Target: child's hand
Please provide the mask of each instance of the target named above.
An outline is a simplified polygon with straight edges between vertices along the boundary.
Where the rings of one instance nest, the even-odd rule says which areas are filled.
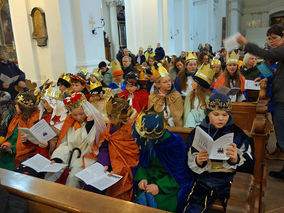
[[[112,171],[107,175],[110,176],[115,172]]]
[[[27,136],[23,134],[21,134],[21,138],[20,136],[22,142],[25,143],[27,140]]]
[[[50,163],[51,165],[55,163],[55,161],[53,159]]]
[[[202,166],[203,163],[209,160],[209,156],[207,151],[205,150],[200,151],[197,155],[196,160],[196,161],[198,165],[198,166]]]
[[[104,166],[104,173],[106,173],[109,167],[108,166]]]
[[[46,148],[48,145],[48,143],[46,142],[38,142],[38,146],[41,148]]]
[[[240,35],[237,37],[237,42],[241,45],[245,45],[249,42],[247,40],[244,36]]]
[[[141,180],[138,184],[139,189],[142,190],[146,191],[146,187],[148,183],[149,182],[145,179]]]
[[[151,185],[146,185],[146,190],[144,190],[148,193],[152,194],[154,196],[158,194],[159,193],[159,189],[158,185],[154,184],[149,184]]]
[[[8,89],[10,85],[9,83],[3,83],[2,86],[3,88]]]
[[[238,159],[237,151],[237,147],[235,143],[231,143],[230,146],[232,147],[227,148],[226,151],[226,156],[229,157],[231,162],[233,163],[237,163]]]
[[[94,120],[92,115],[88,115],[87,120],[87,121],[91,121]]]
[[[18,84],[19,87],[24,88],[26,87],[26,85],[24,81],[19,81]]]

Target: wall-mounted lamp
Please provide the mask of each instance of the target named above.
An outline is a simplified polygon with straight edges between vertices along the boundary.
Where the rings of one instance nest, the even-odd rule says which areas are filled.
[[[89,23],[91,26],[92,30],[92,34],[97,35],[97,30],[103,28],[105,26],[105,22],[103,18],[100,19],[100,26],[95,26],[96,22],[95,22],[93,17],[91,17]]]
[[[172,33],[174,32],[170,32],[170,39],[174,39],[179,33],[179,31],[180,30],[176,29],[176,32]]]

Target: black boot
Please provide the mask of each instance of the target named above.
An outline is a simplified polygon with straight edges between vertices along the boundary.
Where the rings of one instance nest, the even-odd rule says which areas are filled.
[[[284,168],[283,166],[282,170],[278,171],[273,171],[269,172],[269,174],[270,176],[275,178],[282,179],[284,180]]]

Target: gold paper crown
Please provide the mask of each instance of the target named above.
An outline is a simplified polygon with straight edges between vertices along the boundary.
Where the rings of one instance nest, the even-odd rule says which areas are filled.
[[[123,98],[114,97],[110,97],[106,104],[106,111],[108,116],[120,119],[125,119],[129,118],[132,112],[133,111],[131,106],[129,104],[126,99],[122,97]]]
[[[156,139],[161,137],[165,133],[167,124],[167,118],[166,120],[163,116],[163,112],[158,113],[157,111],[156,113],[152,107],[150,110],[146,111],[142,110],[140,114],[138,116],[135,123],[135,128],[138,134],[142,137],[146,137],[150,139]],[[163,126],[160,131],[157,131],[156,127],[155,129],[154,127],[152,131],[147,131],[147,129],[145,127],[145,121],[144,123],[145,118],[142,117],[149,114],[156,114],[158,117],[159,115],[163,117]]]
[[[143,47],[139,47],[139,51],[143,51]]]
[[[214,111],[231,111],[232,107],[231,101],[229,98],[226,103],[222,103],[219,99],[215,99],[214,101],[209,101],[207,105],[207,109]]]
[[[77,75],[82,75],[86,78],[88,74],[88,71],[86,67],[82,67],[81,69],[80,67],[79,73],[78,71]]]
[[[117,71],[122,70],[121,66],[118,60],[114,61],[111,61],[110,65],[112,72],[116,72]]]
[[[37,99],[32,93],[26,92],[22,92],[24,93],[20,93],[16,96],[15,100],[20,104],[24,105],[25,107],[32,108],[36,106],[38,102],[37,103]]]
[[[233,51],[230,53],[231,54],[227,53],[226,60],[226,64],[233,63],[238,65],[239,61],[239,54],[236,54],[235,51]]]
[[[70,73],[66,73],[68,74],[64,73],[60,75],[59,78],[60,79],[62,79],[66,81],[70,84],[71,84],[71,78],[70,78],[72,74]]]
[[[63,101],[64,97],[64,93],[59,90],[59,88],[50,86],[51,87],[46,88],[48,89],[43,90],[42,95],[40,96],[45,97],[50,97],[54,99]]]
[[[187,56],[186,59],[187,60],[197,60],[197,56],[195,52],[189,51]]]
[[[99,81],[101,81],[102,75],[100,70],[98,69],[100,68],[96,68],[96,70],[95,68],[91,74],[92,76],[97,77],[95,78]]]
[[[202,64],[195,74],[194,76],[196,79],[196,77],[201,79],[205,81],[210,85],[211,85],[214,77],[215,73],[211,68],[210,64],[205,65],[203,64]]]
[[[90,83],[89,91],[93,91],[91,90],[95,89],[99,87],[102,87],[102,85],[100,81],[96,81],[93,83],[94,82],[90,82]]]
[[[221,61],[218,59],[217,58],[213,58],[211,61],[211,65],[221,65]]]
[[[153,75],[156,69],[157,73],[157,76],[158,74],[157,78],[155,78],[156,81],[160,80],[160,78],[170,75],[169,74],[167,70],[167,69],[164,68],[161,63],[158,63],[158,68],[157,70],[154,66],[153,69]]]

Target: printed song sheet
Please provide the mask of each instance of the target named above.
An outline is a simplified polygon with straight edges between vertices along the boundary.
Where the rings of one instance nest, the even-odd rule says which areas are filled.
[[[255,82],[252,80],[245,80],[245,89],[252,90],[260,90],[259,82]]]
[[[2,73],[0,75],[0,79],[2,82],[10,84],[17,81],[19,77],[19,75],[15,76],[11,78],[6,75]]]
[[[120,180],[123,176],[113,174],[110,176],[108,176],[109,172],[104,173],[104,165],[103,167],[100,163],[96,163],[92,165],[77,173],[75,176],[82,180],[87,184],[92,186],[102,191],[111,186]]]
[[[47,142],[51,139],[57,135],[47,123],[44,119],[42,119],[30,128],[19,128],[20,131],[27,136],[28,140],[35,144],[38,144],[38,141],[43,142]]]
[[[51,164],[51,161],[39,154],[36,154],[36,155],[23,162],[22,163],[22,164],[31,168],[38,172],[57,172],[61,170],[61,169],[66,167],[67,165],[68,164],[55,163]]]
[[[232,133],[226,134],[214,141],[206,132],[199,127],[196,127],[195,135],[192,146],[197,150],[199,151],[206,150],[209,154],[209,159],[222,160],[226,160],[230,159],[226,156],[226,150],[229,146],[229,144],[233,143],[233,138],[234,134]]]

